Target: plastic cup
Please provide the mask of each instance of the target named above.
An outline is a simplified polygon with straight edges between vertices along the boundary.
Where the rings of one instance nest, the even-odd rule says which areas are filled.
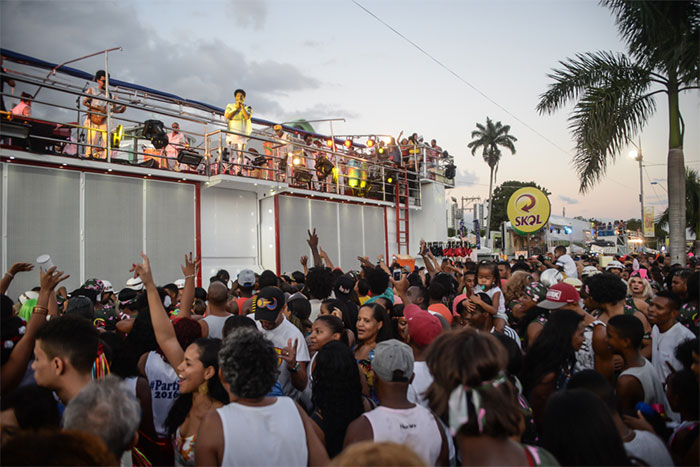
[[[45,254],[40,256],[36,260],[38,264],[40,269],[44,272],[47,272],[50,268],[54,267],[54,265],[51,258],[49,254]]]

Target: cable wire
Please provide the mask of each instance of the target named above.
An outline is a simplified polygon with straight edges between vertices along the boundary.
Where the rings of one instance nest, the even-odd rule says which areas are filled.
[[[496,101],[490,97],[450,68],[403,34],[387,23],[356,0],[350,0],[356,5],[411,45],[466,85],[510,116],[527,128],[542,138],[554,147],[569,156],[572,156],[568,151],[562,148],[537,130],[529,125]]]

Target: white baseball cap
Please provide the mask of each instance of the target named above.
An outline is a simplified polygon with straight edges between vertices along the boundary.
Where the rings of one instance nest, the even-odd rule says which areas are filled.
[[[143,289],[144,287],[142,281],[140,277],[135,277],[137,278],[131,278],[126,281],[126,288],[130,288],[130,289],[138,291]]]

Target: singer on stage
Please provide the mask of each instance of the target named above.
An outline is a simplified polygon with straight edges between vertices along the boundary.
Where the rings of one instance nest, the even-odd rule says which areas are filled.
[[[244,151],[248,139],[245,135],[250,135],[252,132],[252,122],[251,124],[252,107],[245,105],[246,92],[241,89],[237,89],[234,93],[235,103],[228,104],[225,110],[224,116],[228,121],[228,130],[236,134],[227,134],[226,141],[229,150],[230,160],[238,164],[238,175],[244,169],[240,166],[244,163]],[[235,161],[233,154],[234,148],[236,150]]]

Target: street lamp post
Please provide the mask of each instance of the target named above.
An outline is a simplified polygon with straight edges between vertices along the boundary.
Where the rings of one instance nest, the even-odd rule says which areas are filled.
[[[644,201],[643,180],[643,176],[642,171],[643,167],[642,163],[643,157],[641,145],[641,138],[638,147],[634,142],[630,141],[633,146],[635,146],[636,150],[630,151],[629,156],[637,161],[639,165],[640,189],[640,193],[639,197],[641,208],[641,217],[640,217],[642,236],[642,250],[644,247]]]

